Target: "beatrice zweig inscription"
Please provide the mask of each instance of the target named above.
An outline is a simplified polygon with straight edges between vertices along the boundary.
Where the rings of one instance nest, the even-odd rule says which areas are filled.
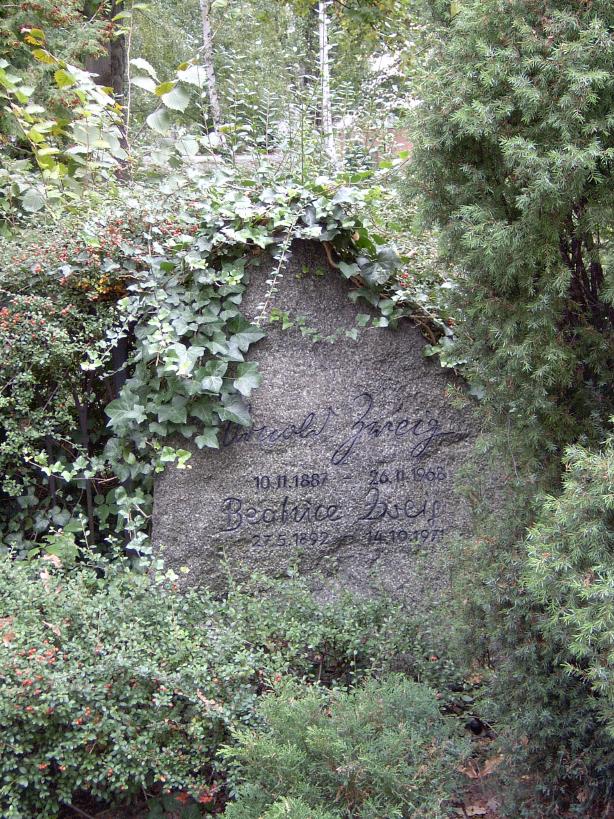
[[[251,475],[247,506],[244,497],[229,496],[222,501],[224,533],[248,529],[254,547],[279,546],[326,546],[332,535],[326,528],[327,523],[345,522],[349,530],[341,539],[352,541],[358,528],[365,526],[366,543],[408,544],[433,543],[443,537],[445,529],[439,527],[444,501],[415,492],[415,482],[446,481],[446,467],[438,463],[423,465],[433,440],[457,434],[457,430],[444,430],[437,418],[429,417],[416,419],[403,417],[401,405],[388,416],[378,414],[373,395],[364,391],[350,400],[350,412],[328,406],[323,413],[308,412],[299,420],[280,429],[264,425],[245,430],[235,425],[226,425],[222,437],[222,447],[235,446],[253,441],[262,449],[271,448],[280,443],[294,439],[303,441],[324,436],[329,429],[334,447],[317,472],[304,472],[305,464],[298,463],[291,473]],[[404,465],[387,468],[377,465],[357,475],[352,470],[352,452],[362,448],[372,448],[384,435],[402,446],[402,439],[408,438],[408,460]],[[267,531],[280,526],[296,529],[292,531]],[[261,502],[253,506],[254,489]],[[345,491],[338,493],[340,482],[345,483]],[[353,497],[362,499],[359,504],[350,502]],[[392,495],[384,490],[394,487]]]
[[[349,301],[347,284],[336,274],[319,275],[327,263],[316,245],[297,244],[275,296],[275,305],[293,316],[302,315],[325,336],[337,332],[337,341],[312,343],[297,332],[269,328],[267,337],[253,347],[248,358],[259,361],[264,383],[252,397],[250,428],[227,424],[221,429],[219,450],[194,451],[190,470],[169,470],[157,480],[154,509],[154,545],[164,547],[165,562],[174,568],[189,567],[188,583],[222,587],[229,572],[239,579],[255,571],[280,577],[294,570],[309,577],[313,587],[325,593],[345,588],[364,595],[384,590],[414,601],[439,592],[447,583],[445,543],[468,527],[468,509],[452,488],[456,470],[471,454],[470,416],[452,407],[448,395],[450,377],[436,364],[423,358],[424,338],[408,321],[398,331],[385,328],[362,331],[358,341],[339,336],[339,329],[354,327],[357,308]],[[254,316],[264,282],[253,279],[242,307],[248,316]]]

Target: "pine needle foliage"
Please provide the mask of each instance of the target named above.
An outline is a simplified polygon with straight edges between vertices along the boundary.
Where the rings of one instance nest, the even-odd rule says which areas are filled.
[[[467,749],[463,743],[453,740],[450,729],[441,716],[433,690],[399,675],[390,675],[383,680],[370,680],[349,692],[297,685],[292,679],[258,703],[263,727],[239,729],[235,732],[235,744],[226,748],[226,757],[239,783],[237,802],[226,810],[228,819],[258,819],[281,816],[284,797],[296,802],[286,814],[294,819],[312,816],[316,819],[403,819],[441,819],[448,814],[445,805],[453,794],[456,776],[454,769]],[[304,813],[302,805],[307,806],[317,813]]]
[[[608,0],[469,0],[453,5],[427,0],[433,34],[426,67],[420,82],[410,190],[422,203],[425,219],[439,226],[442,254],[454,263],[455,358],[467,360],[465,371],[479,396],[502,484],[495,500],[476,497],[476,539],[462,544],[454,573],[462,601],[464,642],[494,666],[490,719],[497,723],[507,761],[506,770],[524,792],[511,808],[513,816],[604,815],[611,793],[614,751],[605,716],[609,627],[600,605],[607,607],[608,519],[601,447],[614,411],[614,190],[611,179],[614,156],[614,5]],[[535,499],[541,489],[553,496],[544,503]],[[562,459],[569,446],[567,478]]]
[[[557,641],[563,636],[571,655],[567,665],[568,670],[589,682],[598,697],[599,707],[606,719],[610,733],[614,735],[614,437],[610,436],[602,450],[589,451],[581,447],[571,447],[566,452],[563,492],[557,497],[547,495],[539,516],[528,537],[529,561],[524,583],[544,606],[546,614],[545,632]]]
[[[614,5],[608,0],[580,3],[569,0],[468,0],[435,40],[421,88],[422,103],[415,128],[415,186],[425,199],[427,215],[441,226],[444,250],[464,272],[457,280],[456,303],[463,315],[458,342],[470,376],[485,390],[485,406],[506,426],[509,417],[524,449],[542,457],[577,440],[599,443],[612,410],[614,359],[614,285],[613,258],[614,192],[611,175],[614,158]]]

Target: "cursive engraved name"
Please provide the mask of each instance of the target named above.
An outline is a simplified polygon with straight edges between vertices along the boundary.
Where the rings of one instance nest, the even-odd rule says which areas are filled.
[[[405,520],[413,521],[424,516],[429,524],[433,524],[443,512],[443,503],[439,500],[425,500],[419,505],[411,498],[407,498],[400,502],[392,502],[383,498],[378,487],[368,490],[364,498],[365,508],[363,514],[359,516],[358,521]]]
[[[343,519],[343,512],[337,504],[314,503],[309,499],[292,502],[287,494],[281,501],[269,506],[246,506],[241,498],[229,497],[224,500],[222,507],[225,518],[224,532],[236,531],[245,525],[251,526],[270,525],[287,525],[291,523],[324,523],[328,521],[335,522]]]
[[[409,437],[414,443],[408,455],[420,460],[425,457],[432,442],[439,438],[458,435],[457,431],[452,430],[446,431],[442,429],[441,424],[436,418],[420,418],[416,420],[398,416],[403,407],[402,402],[389,416],[373,417],[374,399],[370,393],[364,392],[357,396],[353,402],[359,413],[357,420],[352,424],[350,432],[332,454],[331,463],[338,466],[346,463],[355,449],[371,439],[392,436],[397,439]]]
[[[281,441],[285,441],[295,438],[306,440],[320,437],[330,426],[333,418],[338,416],[331,406],[319,413],[309,412],[297,423],[290,423],[280,428],[263,425],[246,429],[232,423],[226,423],[223,428],[221,443],[223,447],[228,447],[234,444],[255,442],[262,447],[273,446]]]

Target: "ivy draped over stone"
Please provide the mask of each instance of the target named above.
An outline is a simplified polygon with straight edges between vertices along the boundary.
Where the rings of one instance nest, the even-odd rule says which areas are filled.
[[[133,190],[124,207],[145,209],[128,233],[122,230],[123,216],[114,211],[113,228],[103,216],[90,225],[90,248],[72,254],[62,253],[62,263],[46,271],[47,278],[70,290],[89,293],[91,305],[111,315],[107,331],[90,346],[81,365],[85,396],[75,399],[76,408],[86,414],[87,394],[112,383],[115,395],[106,407],[107,433],[94,439],[89,433],[87,416],[69,457],[65,450],[33,450],[25,457],[43,479],[43,488],[27,490],[41,507],[62,507],[62,497],[70,498],[71,511],[54,517],[72,545],[84,532],[87,541],[128,532],[131,548],[148,552],[148,520],[151,508],[153,476],[171,463],[185,468],[191,453],[176,442],[193,441],[198,448],[217,448],[220,428],[226,422],[249,426],[249,397],[262,381],[256,362],[244,360],[250,346],[264,337],[269,321],[291,322],[274,307],[274,284],[296,239],[323,242],[333,271],[352,281],[347,293],[353,300],[366,299],[377,314],[358,313],[356,327],[348,332],[355,340],[371,326],[394,324],[404,310],[395,303],[387,282],[400,261],[393,248],[375,243],[357,212],[368,194],[322,180],[309,187],[234,178],[231,174],[216,182],[208,174],[174,192],[165,203],[145,206],[146,190]],[[264,266],[271,272],[256,323],[251,323],[241,313],[242,297],[254,266]],[[108,249],[98,254],[99,237],[110,231],[113,238]],[[298,320],[297,329],[311,341],[318,340],[313,330]]]

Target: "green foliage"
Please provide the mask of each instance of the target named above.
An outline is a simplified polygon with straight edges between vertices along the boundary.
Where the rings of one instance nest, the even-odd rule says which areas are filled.
[[[54,89],[58,98],[50,100],[47,95],[30,83],[29,72],[0,57],[0,102],[4,111],[0,123],[0,144],[4,145],[0,164],[0,232],[10,236],[9,229],[28,215],[45,209],[57,213],[81,200],[84,189],[103,179],[108,181],[110,175],[127,155],[123,147],[119,109],[112,96],[95,84],[92,75],[54,55],[48,48],[45,33],[39,29],[29,29],[25,39],[31,46],[30,61],[51,68],[45,92]]]
[[[96,382],[81,367],[85,350],[95,347],[114,324],[113,301],[123,290],[121,279],[106,271],[119,233],[117,225],[109,224],[106,237],[73,237],[74,223],[67,223],[65,232],[40,231],[33,242],[5,246],[0,281],[3,305],[0,309],[0,342],[6,353],[0,362],[0,445],[1,499],[0,530],[17,551],[31,548],[50,526],[60,527],[79,522],[79,506],[85,499],[84,463],[91,444],[98,442],[105,423],[104,408],[108,401],[109,382],[103,379]],[[44,476],[32,458],[41,451],[52,465],[63,455],[58,467],[66,475]],[[80,477],[69,486],[68,462],[76,464]],[[130,229],[126,223],[121,234],[124,240]],[[73,266],[64,265],[70,257]]]
[[[211,135],[210,151],[227,153],[234,162],[259,153],[269,156],[287,172],[296,172],[304,182],[327,168],[321,130],[318,33],[316,3],[279,2],[273,15],[268,0],[245,0],[239,5],[218,0],[209,4],[214,31],[214,66],[223,122],[220,132]],[[413,50],[414,21],[408,13],[406,0],[387,0],[382,3],[332,4],[330,11],[332,49],[332,101],[343,168],[356,172],[375,167],[379,158],[396,153],[393,130],[407,111],[407,82],[398,67],[405,62],[400,55]],[[159,78],[166,78],[190,98],[181,115],[172,117],[162,101],[159,110],[147,120],[159,133],[166,132],[174,118],[194,135],[209,133],[213,128],[203,65],[193,58],[202,39],[198,0],[152,0],[139,16],[133,30],[134,51],[149,62]],[[133,110],[139,120],[151,114],[143,90],[153,93],[158,82],[141,71],[132,71]],[[397,59],[391,71],[387,59],[393,53]],[[401,15],[404,26],[395,25]]]
[[[76,63],[84,63],[87,58],[98,56],[103,49],[103,43],[107,41],[112,27],[104,18],[94,14],[88,19],[85,15],[83,0],[64,0],[61,4],[51,0],[39,0],[32,2],[21,0],[21,2],[7,3],[0,9],[0,56],[9,59],[19,68],[27,68],[32,74],[33,84],[44,83],[44,72],[41,65],[33,66],[30,59],[30,41],[23,36],[39,39],[37,32],[48,32],[50,50],[61,59]],[[53,88],[47,91],[53,94]]]
[[[138,575],[120,561],[108,562],[90,556],[73,569],[62,571],[56,558],[32,563],[0,559],[0,630],[3,647],[0,659],[0,812],[7,818],[56,817],[62,803],[71,803],[79,791],[108,802],[124,801],[145,787],[146,792],[183,791],[204,802],[223,789],[217,754],[221,743],[231,741],[231,730],[261,719],[254,713],[258,695],[287,674],[313,683],[325,679],[334,684],[350,684],[371,669],[380,669],[399,651],[398,628],[405,620],[398,608],[385,603],[347,601],[322,606],[302,585],[261,584],[251,592],[234,588],[225,600],[215,600],[205,592],[177,592],[171,578]],[[433,701],[420,690],[416,708],[437,736],[444,737]],[[409,703],[411,688],[407,683],[386,693],[386,704]],[[365,726],[377,717],[363,697],[358,699]],[[425,763],[433,772],[440,771],[436,754],[425,751]],[[417,749],[429,741],[422,734],[413,741],[407,735],[405,747]]]
[[[545,616],[542,629],[549,642],[563,645],[570,658],[565,664],[569,671],[587,680],[597,695],[596,705],[608,721],[610,733],[614,734],[614,573],[612,560],[614,552],[614,439],[610,436],[602,450],[593,452],[581,447],[568,448],[564,461],[566,467],[562,491],[558,497],[549,496],[543,502],[536,522],[529,533],[527,544],[529,557],[525,580],[528,591],[544,606]]]
[[[447,815],[443,804],[451,796],[455,777],[453,771],[462,750],[451,741],[450,733],[439,712],[433,691],[422,685],[393,674],[382,681],[372,680],[348,693],[301,687],[291,682],[261,700],[258,710],[264,725],[251,729],[241,729],[235,732],[236,744],[224,750],[240,784],[236,803],[226,810],[229,819],[257,819],[263,816],[304,816],[306,805],[316,811],[327,808],[326,817],[421,817],[433,819]],[[282,796],[298,800],[299,805],[284,806]]]
[[[0,520],[6,544],[23,553],[37,548],[47,527],[78,523],[89,544],[111,536],[127,539],[136,550],[146,551],[153,474],[173,462],[184,465],[189,452],[168,446],[168,439],[194,441],[198,447],[216,447],[219,430],[224,423],[250,424],[247,400],[261,381],[255,364],[243,361],[248,348],[263,336],[274,307],[274,281],[297,238],[328,242],[340,261],[349,266],[359,256],[356,272],[366,283],[352,294],[382,308],[382,321],[394,322],[399,313],[384,291],[396,263],[396,254],[371,239],[356,210],[366,196],[323,180],[309,187],[242,176],[228,169],[219,182],[206,173],[187,179],[179,174],[163,183],[161,200],[149,188],[134,184],[103,212],[92,214],[81,230],[82,238],[56,237],[38,250],[34,260],[24,251],[12,257],[2,278],[5,305],[0,320],[0,332],[14,356],[4,358],[0,370],[4,390],[0,403],[0,458],[4,467],[2,491],[8,500]],[[267,264],[273,276],[256,326],[241,315],[240,303],[251,268]],[[20,295],[26,275],[37,298]],[[137,202],[141,212],[137,219],[132,212]]]
[[[500,769],[501,789],[509,815],[529,818],[559,816],[563,810],[573,811],[572,815],[591,817],[601,815],[611,795],[614,747],[605,727],[603,704],[582,676],[569,673],[568,665],[575,662],[563,629],[550,629],[548,612],[529,589],[527,551],[524,536],[540,511],[536,503],[536,486],[522,474],[515,476],[513,463],[491,448],[488,457],[496,459],[504,485],[498,490],[494,510],[490,485],[478,474],[471,475],[470,499],[475,502],[476,537],[458,544],[450,556],[456,603],[452,604],[457,646],[451,653],[456,657],[462,651],[466,663],[479,662],[487,668],[488,687],[480,698],[479,711],[496,729],[499,749],[505,756],[505,766]]]
[[[294,819],[336,819],[337,814],[315,808],[315,810],[302,800],[281,798],[259,815],[258,819]],[[236,808],[232,805],[225,814],[229,816],[235,815],[238,816],[242,815],[240,807]]]
[[[461,360],[478,396],[487,430],[486,457],[496,463],[502,482],[495,498],[476,475],[467,491],[476,508],[477,537],[460,545],[454,575],[465,615],[465,646],[494,665],[490,719],[496,724],[509,757],[508,772],[524,792],[511,810],[528,816],[559,815],[563,809],[585,816],[599,815],[611,794],[612,742],[605,729],[607,674],[599,691],[590,675],[601,676],[608,626],[596,599],[574,597],[573,579],[586,565],[587,595],[609,557],[604,537],[592,539],[583,526],[606,526],[605,475],[594,481],[599,501],[588,491],[584,513],[570,486],[541,511],[535,499],[540,491],[560,494],[561,458],[566,446],[598,448],[614,411],[614,279],[613,256],[614,196],[611,182],[614,85],[612,76],[614,8],[609,1],[576,4],[566,0],[537,4],[524,0],[459,3],[451,20],[447,3],[429,2],[433,23],[430,56],[420,83],[421,105],[416,109],[412,189],[422,200],[426,217],[438,224],[443,252],[455,266],[450,293],[456,322],[454,347],[443,347],[448,360]],[[528,549],[545,547],[527,561],[526,532],[537,520]],[[607,573],[602,590],[607,607]],[[594,621],[594,637],[586,623]]]
[[[441,225],[444,248],[462,270],[453,293],[463,321],[458,334],[459,357],[468,360],[468,374],[485,392],[484,405],[504,427],[511,421],[525,451],[559,453],[566,444],[582,437],[596,443],[602,438],[612,406],[614,288],[612,260],[613,195],[611,186],[613,81],[611,70],[614,9],[608,0],[581,5],[572,2],[548,3],[539,9],[529,0],[464,2],[448,29],[437,31],[420,90],[425,102],[419,107],[415,123],[415,185],[425,201],[428,214]]]

